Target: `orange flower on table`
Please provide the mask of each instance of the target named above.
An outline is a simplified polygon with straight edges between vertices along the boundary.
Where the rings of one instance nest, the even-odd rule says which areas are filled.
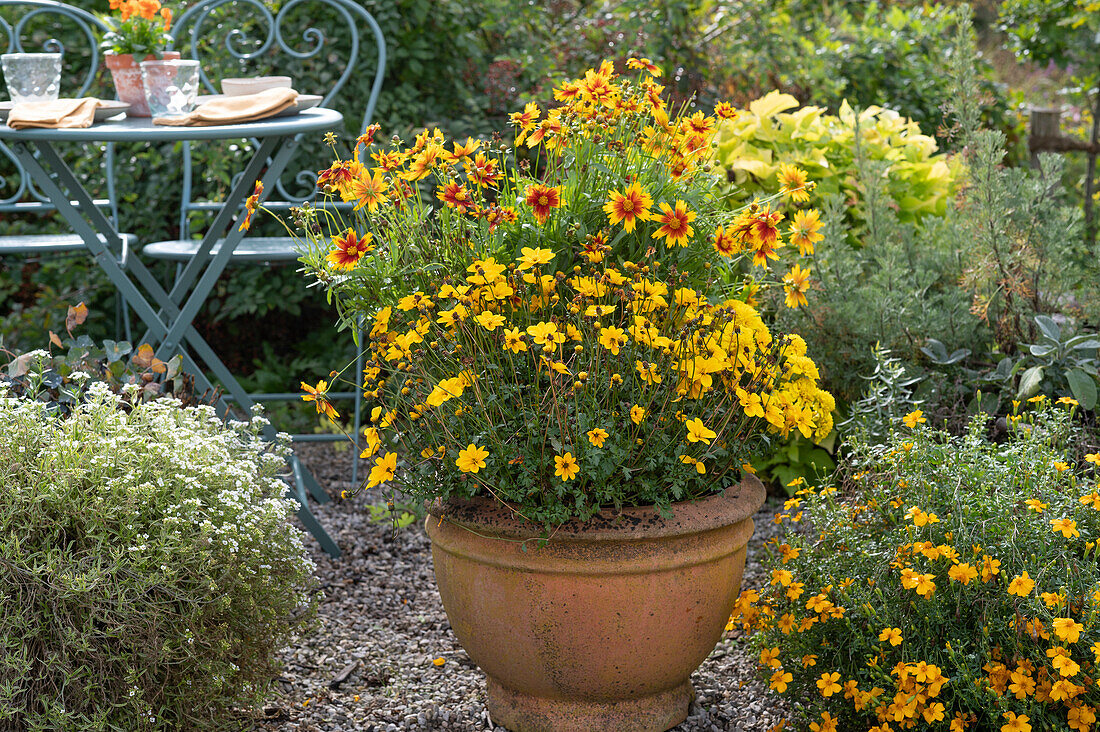
[[[170,30],[172,19],[172,11],[168,8],[162,7],[160,11],[160,15],[163,21],[162,31],[166,33]]]
[[[252,194],[246,200],[245,204],[246,214],[244,219],[238,228],[239,231],[246,231],[250,228],[251,222],[251,218],[258,208],[260,199],[263,193],[263,185],[261,181],[257,180]]]
[[[805,294],[809,288],[809,282],[810,268],[802,269],[796,263],[783,279],[785,296],[785,306],[792,308],[809,305]]]
[[[455,465],[464,473],[476,473],[487,465],[485,459],[489,454],[488,451],[472,443],[466,448],[460,451]]]
[[[339,416],[337,412],[327,397],[328,383],[324,380],[320,380],[315,387],[309,385],[304,382],[300,382],[301,389],[305,392],[301,397],[305,402],[314,402],[318,414],[324,414],[330,419],[334,419]]]
[[[366,206],[369,212],[374,212],[380,204],[386,202],[389,185],[384,176],[384,171],[380,168],[376,168],[372,174],[366,171],[350,183],[349,190],[352,197],[356,200],[355,210],[359,210]]]
[[[815,209],[797,211],[793,217],[788,231],[790,243],[799,248],[800,255],[805,256],[814,253],[814,245],[825,237],[818,232],[822,226],[819,212]]]
[[[383,456],[378,457],[370,472],[367,488],[371,488],[392,480],[395,474],[396,467],[397,453],[391,452]]]
[[[652,234],[652,238],[665,237],[667,246],[687,246],[688,241],[694,234],[694,230],[690,223],[697,217],[696,213],[687,210],[687,204],[681,200],[676,200],[674,208],[665,203],[660,203],[661,213],[653,216],[652,220],[663,225]]]
[[[334,248],[326,257],[327,261],[340,268],[349,269],[355,266],[362,257],[373,250],[373,235],[367,231],[361,238],[349,227],[343,234],[333,237],[332,241]]]
[[[555,467],[555,476],[560,476],[563,482],[574,479],[579,472],[579,465],[571,452],[567,452],[561,456],[554,455]]]
[[[625,231],[630,232],[634,230],[637,221],[649,221],[652,217],[649,210],[653,203],[653,199],[646,190],[636,180],[622,192],[612,190],[608,201],[604,204],[603,209],[612,225],[616,225],[621,222]]]
[[[464,214],[471,210],[475,205],[466,186],[455,181],[450,181],[444,187],[437,192],[437,198],[444,203],[446,207],[455,209],[460,213]]]
[[[561,187],[550,187],[539,183],[528,186],[526,190],[524,202],[532,208],[537,222],[541,225],[547,221],[553,208],[561,207]]]
[[[789,196],[792,201],[799,202],[809,201],[810,197],[808,191],[809,184],[807,172],[792,164],[785,163],[780,165],[777,176],[780,187],[780,193]]]

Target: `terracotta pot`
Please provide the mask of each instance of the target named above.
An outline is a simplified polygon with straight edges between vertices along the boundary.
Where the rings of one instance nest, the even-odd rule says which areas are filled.
[[[130,104],[131,108],[127,112],[127,116],[134,117],[150,117],[150,112],[146,99],[141,77],[140,62],[146,60],[159,58],[153,55],[147,55],[140,59],[136,59],[132,54],[123,54],[105,53],[104,58],[107,67],[111,72],[119,100]],[[159,57],[165,60],[180,60],[180,53],[175,51],[164,51]]]
[[[516,732],[569,731],[631,732],[667,730],[685,719],[693,693],[689,677],[719,642],[739,591],[747,543],[754,530],[752,516],[766,499],[760,481],[751,476],[723,493],[699,501],[674,504],[672,518],[662,518],[652,507],[624,509],[620,514],[605,512],[586,522],[573,521],[562,526],[545,545],[539,546],[540,527],[520,519],[501,503],[482,498],[436,502],[426,522],[440,594],[454,633],[473,661],[487,674],[488,708],[494,722]]]

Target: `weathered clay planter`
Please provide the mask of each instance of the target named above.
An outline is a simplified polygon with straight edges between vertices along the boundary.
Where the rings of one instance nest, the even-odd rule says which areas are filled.
[[[104,58],[106,66],[111,72],[119,100],[130,104],[131,108],[127,112],[127,116],[134,117],[150,117],[151,115],[146,99],[141,75],[140,62],[158,57],[149,54],[138,60],[131,54],[123,54],[105,53]],[[160,56],[164,60],[180,60],[180,53],[175,51],[163,51]]]
[[[751,477],[721,494],[695,502],[674,504],[672,518],[662,518],[650,507],[603,513],[586,522],[564,524],[543,547],[537,540],[541,528],[516,517],[507,507],[488,499],[453,500],[434,504],[426,521],[440,594],[454,633],[473,661],[488,675],[488,708],[494,722],[516,732],[569,731],[634,732],[667,730],[685,719],[693,692],[689,677],[718,643],[738,593],[754,514],[766,497],[759,480]]]

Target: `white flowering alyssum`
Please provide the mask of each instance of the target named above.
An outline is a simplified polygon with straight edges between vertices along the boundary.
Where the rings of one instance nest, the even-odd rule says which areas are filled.
[[[299,531],[287,521],[294,508],[279,477],[285,448],[261,440],[262,418],[227,428],[209,407],[184,408],[172,398],[143,403],[113,394],[95,381],[69,417],[49,416],[39,403],[10,395],[0,384],[0,729],[85,731],[216,729],[241,723],[233,712],[259,703],[275,672],[273,654],[312,619],[315,607],[310,588],[313,566]]]

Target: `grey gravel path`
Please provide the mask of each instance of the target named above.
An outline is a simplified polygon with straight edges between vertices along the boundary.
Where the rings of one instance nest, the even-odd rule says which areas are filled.
[[[331,560],[312,544],[322,596],[319,627],[282,653],[285,668],[254,732],[395,732],[399,730],[504,730],[492,725],[486,712],[484,678],[452,636],[433,578],[429,542],[421,526],[413,525],[392,536],[390,523],[372,520],[370,508],[380,497],[367,493],[341,501],[339,491],[350,487],[350,452],[325,445],[308,445],[298,452],[336,500],[313,511],[346,551],[341,559]],[[726,637],[692,678],[698,696],[679,732],[762,732],[773,729],[786,712],[782,701],[753,676],[753,659],[740,638]],[[756,533],[750,545],[744,587],[760,586],[767,581],[753,559],[762,542],[777,534],[771,519],[779,502],[772,500],[756,518]]]

